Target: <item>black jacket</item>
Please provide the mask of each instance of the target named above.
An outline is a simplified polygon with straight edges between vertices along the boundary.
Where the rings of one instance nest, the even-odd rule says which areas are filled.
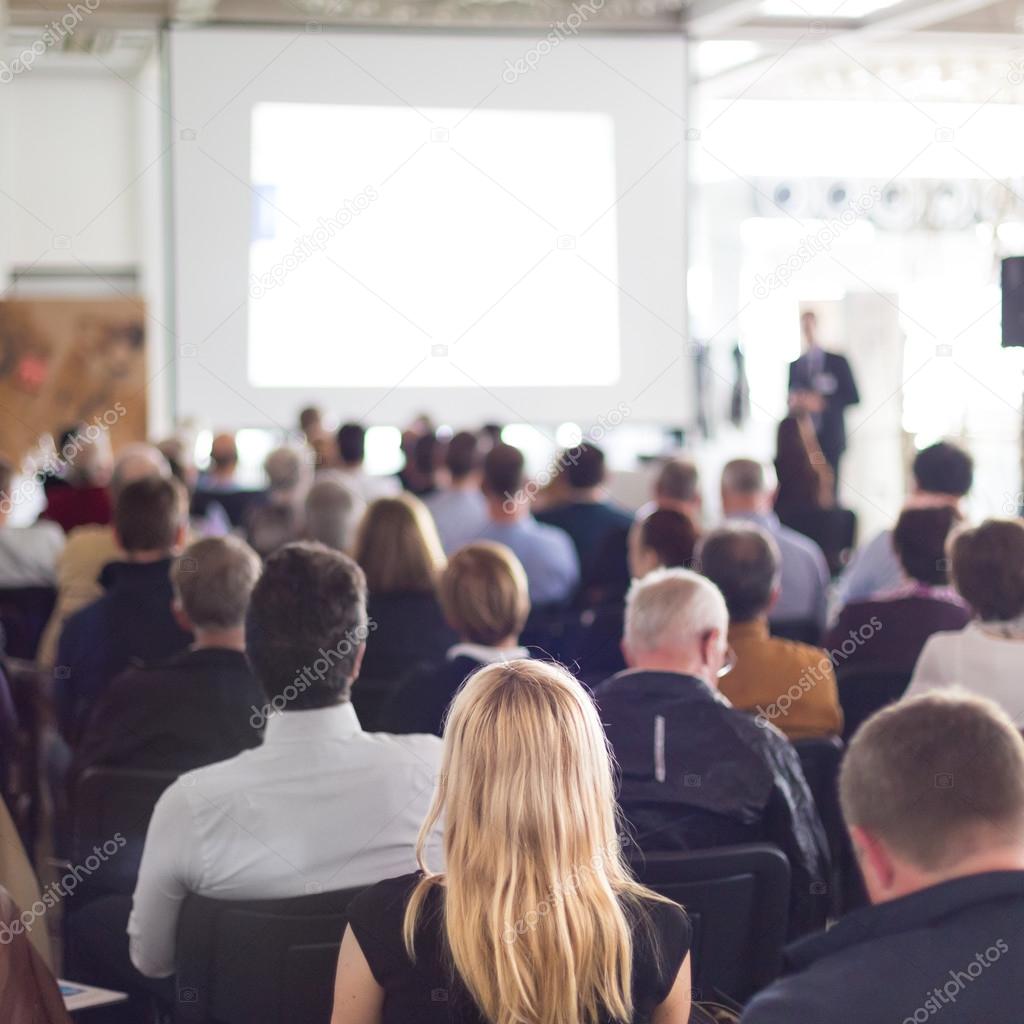
[[[806,938],[787,949],[787,961],[792,973],[772,985],[753,1000],[742,1017],[743,1024],[863,1024],[878,1022],[927,1021],[944,1024],[1012,1024],[1024,1015],[1024,975],[1019,968],[1019,952],[1024,945],[1024,870],[980,874],[949,881],[899,899],[854,911],[825,933]]]
[[[73,779],[92,766],[183,772],[234,756],[262,742],[262,709],[267,699],[253,676],[242,652],[221,648],[186,650],[160,665],[130,669],[118,676],[98,700],[76,752],[72,769]]]
[[[386,706],[379,724],[381,731],[397,734],[410,734],[423,733],[441,736],[444,713],[466,677],[481,667],[482,663],[464,654],[423,668],[408,679]]]
[[[806,390],[821,394],[825,400],[822,413],[814,418],[818,442],[827,460],[833,465],[846,448],[846,436],[844,416],[846,407],[859,403],[859,395],[850,365],[846,358],[838,353],[824,352],[821,374],[812,374],[807,354],[803,355],[789,364],[789,390]]]
[[[698,678],[675,673],[626,670],[605,681],[594,691],[621,774],[620,803],[642,852],[689,850],[760,841],[777,844],[788,857],[792,871],[791,934],[801,934],[824,923],[829,865],[827,841],[796,752],[785,736],[769,723],[762,727]]]
[[[116,562],[106,564],[99,579],[106,592],[102,596],[68,618],[61,633],[54,673],[55,699],[62,732],[71,743],[76,741],[98,698],[116,675],[133,664],[159,662],[185,648],[192,637],[180,629],[171,611],[173,594],[169,577],[171,558],[148,563]]]

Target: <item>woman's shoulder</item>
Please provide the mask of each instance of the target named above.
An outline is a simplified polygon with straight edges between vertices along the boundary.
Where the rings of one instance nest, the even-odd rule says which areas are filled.
[[[399,911],[403,913],[408,900],[416,886],[423,877],[422,872],[417,871],[403,875],[385,879],[364,888],[354,897],[349,907],[349,917],[365,913],[379,915],[392,911]]]

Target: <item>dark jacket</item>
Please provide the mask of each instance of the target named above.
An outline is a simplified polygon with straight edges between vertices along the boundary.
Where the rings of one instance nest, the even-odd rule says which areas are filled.
[[[1024,870],[979,874],[943,883],[891,902],[866,907],[849,914],[827,932],[806,938],[786,950],[790,973],[757,996],[742,1015],[743,1024],[855,1024],[933,1020],[938,1024],[1010,1024],[1021,1019],[1024,1010],[1024,975],[1019,968],[1019,951],[1024,945]]]
[[[183,651],[160,665],[130,669],[118,676],[99,698],[83,734],[73,762],[72,775],[75,779],[86,769],[94,766],[182,772],[227,759],[262,742],[260,710],[267,701],[242,652],[221,648]]]
[[[68,618],[61,633],[54,672],[56,705],[61,728],[66,738],[75,742],[96,700],[116,675],[134,663],[151,663],[164,660],[190,644],[191,635],[181,630],[171,613],[172,593],[169,575],[172,560],[168,558],[148,563],[114,562],[105,566],[99,578],[105,594]]]
[[[824,923],[829,865],[827,841],[796,752],[785,736],[770,724],[758,725],[752,716],[738,710],[700,679],[676,673],[627,670],[603,682],[594,692],[621,774],[620,803],[642,852],[689,850],[760,841],[777,844],[788,857],[792,871],[791,934],[801,934]]]
[[[901,597],[851,602],[843,608],[836,623],[827,636],[825,647],[830,651],[838,669],[845,672],[855,668],[911,675],[926,640],[935,632],[962,630],[968,623],[972,615],[966,605],[954,600],[917,594]]]
[[[846,447],[846,435],[844,417],[846,407],[858,403],[860,399],[851,368],[844,355],[824,351],[821,374],[813,374],[806,353],[789,364],[789,390],[806,390],[821,394],[825,400],[822,413],[814,418],[818,442],[828,462],[833,466]]]

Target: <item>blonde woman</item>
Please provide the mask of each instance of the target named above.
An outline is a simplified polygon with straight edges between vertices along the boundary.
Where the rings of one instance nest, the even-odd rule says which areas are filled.
[[[371,629],[361,670],[359,692],[354,695],[354,705],[365,730],[374,731],[381,727],[380,713],[398,685],[419,665],[440,660],[457,638],[443,616],[436,588],[446,562],[437,531],[426,505],[409,493],[377,500],[369,505],[357,531],[353,556],[365,573],[368,592],[368,617]]]
[[[442,766],[434,802],[421,831],[418,853],[421,872],[381,882],[353,900],[339,959],[332,1024],[604,1024],[632,1022],[686,1024],[690,1011],[689,923],[682,909],[631,880],[618,842],[611,761],[598,712],[582,687],[561,668],[527,659],[486,666],[470,678],[454,700],[446,725]],[[444,819],[445,874],[435,874],[424,861],[423,848],[432,827]]]

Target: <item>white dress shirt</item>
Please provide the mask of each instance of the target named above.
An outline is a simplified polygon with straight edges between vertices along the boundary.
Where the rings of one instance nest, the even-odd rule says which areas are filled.
[[[933,633],[924,645],[905,696],[910,697],[955,686],[964,688],[972,694],[993,700],[1005,710],[1019,729],[1024,728],[1024,639],[997,635],[999,623],[984,624],[973,620],[963,630]]]
[[[270,716],[263,745],[228,760],[186,773],[168,788],[157,803],[147,835],[128,928],[132,961],[145,976],[164,977],[175,971],[175,939],[180,907],[189,892],[220,899],[277,899],[363,886],[416,870],[415,843],[432,798],[441,756],[441,741],[435,736],[364,733],[350,703],[323,709],[284,712]],[[431,869],[442,869],[440,829],[428,846],[427,857]]]

